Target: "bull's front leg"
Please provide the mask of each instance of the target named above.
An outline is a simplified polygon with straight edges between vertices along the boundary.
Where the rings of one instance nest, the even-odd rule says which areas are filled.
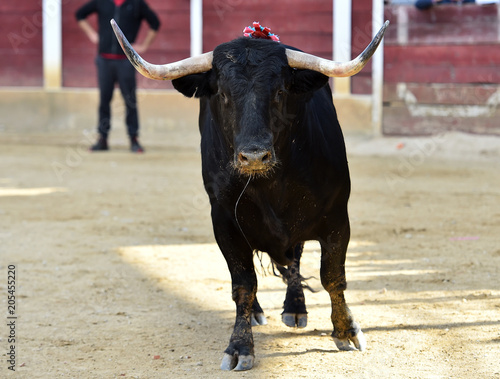
[[[236,304],[236,316],[233,333],[232,333],[229,344],[225,351],[221,366],[222,370],[234,370],[238,371],[252,369],[254,361],[254,344],[251,326],[251,318],[253,299],[255,298],[256,286],[252,287],[248,287],[242,284],[236,284],[233,278],[233,299]]]
[[[320,241],[322,249],[321,268],[320,272],[322,284],[330,296],[331,300],[332,311],[331,318],[334,328],[332,336],[339,350],[358,350],[363,351],[366,347],[366,340],[358,324],[355,322],[350,310],[347,305],[344,296],[344,292],[347,286],[345,272],[345,262],[347,247],[349,241],[350,233],[349,222],[346,215],[345,222],[325,239]]]
[[[230,219],[226,218],[223,221],[221,216],[214,220],[214,212],[212,212],[215,236],[218,244],[226,260],[231,275],[232,283],[232,297],[236,306],[236,316],[233,333],[232,333],[229,344],[224,353],[221,365],[222,370],[234,370],[238,371],[252,369],[254,360],[254,344],[251,323],[252,308],[256,297],[257,287],[257,279],[254,268],[253,257],[253,252],[249,245],[236,228]]]

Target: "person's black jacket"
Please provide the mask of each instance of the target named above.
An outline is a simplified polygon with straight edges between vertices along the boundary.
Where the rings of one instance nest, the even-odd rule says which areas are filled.
[[[124,54],[115,36],[109,21],[114,18],[126,37],[131,43],[135,42],[140,26],[142,20],[145,19],[151,28],[156,31],[159,29],[160,22],[155,12],[153,12],[144,0],[127,0],[119,7],[115,6],[114,0],[91,0],[78,9],[75,15],[78,22],[93,13],[97,13],[98,17],[99,53],[124,55]]]

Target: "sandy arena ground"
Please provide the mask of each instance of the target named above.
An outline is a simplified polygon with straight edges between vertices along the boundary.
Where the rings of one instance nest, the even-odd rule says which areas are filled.
[[[320,256],[317,244],[307,243],[302,265],[304,276],[315,276],[308,283],[320,292],[306,294],[310,324],[302,330],[286,328],[279,319],[286,289],[280,278],[265,273],[270,263],[266,257],[259,269],[259,299],[270,325],[255,327],[256,364],[252,371],[232,374],[218,369],[232,329],[234,314],[228,269],[213,239],[207,198],[202,187],[199,152],[192,148],[169,148],[146,145],[147,153],[136,157],[121,145],[106,153],[89,154],[82,144],[12,142],[0,139],[0,315],[0,377],[35,378],[295,378],[500,378],[500,138],[476,137],[455,134],[424,139],[347,139],[353,188],[350,204],[352,236],[347,263],[348,287],[346,297],[369,342],[366,352],[339,352],[330,337],[331,330],[329,298],[318,280]],[[16,373],[8,371],[7,265],[16,264]]]

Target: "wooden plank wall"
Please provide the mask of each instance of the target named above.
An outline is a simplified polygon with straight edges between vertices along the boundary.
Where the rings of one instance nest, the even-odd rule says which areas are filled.
[[[333,5],[331,1],[317,0],[294,0],[280,1],[258,0],[204,0],[203,5],[204,23],[203,27],[204,33],[204,50],[209,51],[221,43],[243,36],[242,30],[256,21],[262,25],[270,28],[272,32],[279,35],[282,43],[296,47],[304,51],[326,58],[331,58],[332,52]]]
[[[16,0],[15,2],[7,1],[1,1],[0,6],[0,86],[39,86],[43,85],[42,46],[42,15],[41,2],[30,0]]]
[[[320,56],[330,58],[332,54],[332,2],[321,0],[293,0],[270,2],[266,0],[204,0],[204,51],[209,51],[219,44],[241,36],[243,28],[255,21],[260,21],[262,25],[271,27],[273,31],[281,36],[283,42]],[[0,6],[0,25],[4,33],[0,33],[0,51],[2,58],[0,65],[0,86],[43,86],[42,45],[42,17],[41,2],[29,0],[19,0],[15,2],[3,2]],[[94,63],[97,47],[90,43],[77,24],[73,14],[86,0],[63,0],[62,4],[63,58],[63,87],[97,87],[96,71]],[[155,63],[162,63],[186,58],[190,53],[190,26],[189,12],[190,2],[186,0],[148,0],[148,4],[157,12],[162,23],[160,31],[150,50],[144,55],[145,59]],[[157,82],[138,76],[138,87],[143,88],[172,88],[170,82]],[[144,37],[147,28],[143,25],[138,41]],[[89,22],[96,27],[96,16],[89,16]]]
[[[436,6],[427,11],[420,11],[411,6],[386,6],[385,10],[386,18],[392,21],[385,41],[384,106],[383,133],[391,135],[428,135],[450,130],[486,134],[500,134],[500,13],[496,5],[480,6],[474,4],[458,6],[453,4]]]
[[[204,0],[204,51],[209,51],[219,44],[240,36],[243,28],[255,21],[260,21],[262,25],[269,26],[275,33],[279,34],[283,42],[322,57],[332,58],[332,2],[321,0],[293,0],[270,2],[266,0]],[[0,67],[2,73],[0,85],[43,85],[42,58],[41,5],[30,0],[21,0],[15,3],[4,2],[0,5],[2,29],[16,31],[20,36],[23,31],[23,20],[39,16],[40,24],[36,35],[28,40],[29,44],[22,44],[20,51],[15,52],[3,32],[0,48],[5,57],[14,57],[9,64],[2,63]],[[63,22],[63,87],[96,87],[96,82],[94,62],[96,49],[86,38],[75,22],[74,13],[86,0],[66,0],[62,2]],[[147,0],[151,7],[157,11],[162,22],[161,30],[151,49],[144,57],[148,60],[161,63],[183,58],[189,55],[189,0]],[[369,43],[371,34],[371,0],[353,0],[353,56],[357,55]],[[371,64],[353,79],[353,93],[371,93]],[[163,84],[156,83],[141,78],[138,85],[143,88],[163,88]],[[143,37],[146,28],[142,28],[139,38]],[[95,17],[91,17],[89,21],[95,26]],[[17,79],[22,72],[23,76],[22,80]]]

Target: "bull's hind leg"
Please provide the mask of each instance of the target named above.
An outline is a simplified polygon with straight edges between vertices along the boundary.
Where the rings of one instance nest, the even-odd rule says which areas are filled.
[[[302,277],[300,274],[300,259],[303,251],[304,243],[298,243],[293,249],[293,255],[294,259],[286,271],[283,271],[284,277],[287,283],[287,291],[284,303],[284,310],[282,314],[282,322],[289,327],[296,327],[303,328],[307,326],[307,314],[305,302],[305,298],[302,286]]]
[[[339,350],[353,350],[357,349],[361,351],[366,348],[366,341],[362,332],[359,326],[355,321],[346,303],[344,296],[344,292],[346,288],[345,263],[346,253],[350,235],[350,230],[347,215],[346,220],[341,227],[324,240],[320,241],[322,249],[321,270],[321,280],[323,286],[329,294],[331,299],[332,311],[331,317],[334,329],[332,336]]]
[[[268,323],[262,308],[258,302],[257,297],[256,297],[253,303],[251,317],[251,326],[267,325]]]

